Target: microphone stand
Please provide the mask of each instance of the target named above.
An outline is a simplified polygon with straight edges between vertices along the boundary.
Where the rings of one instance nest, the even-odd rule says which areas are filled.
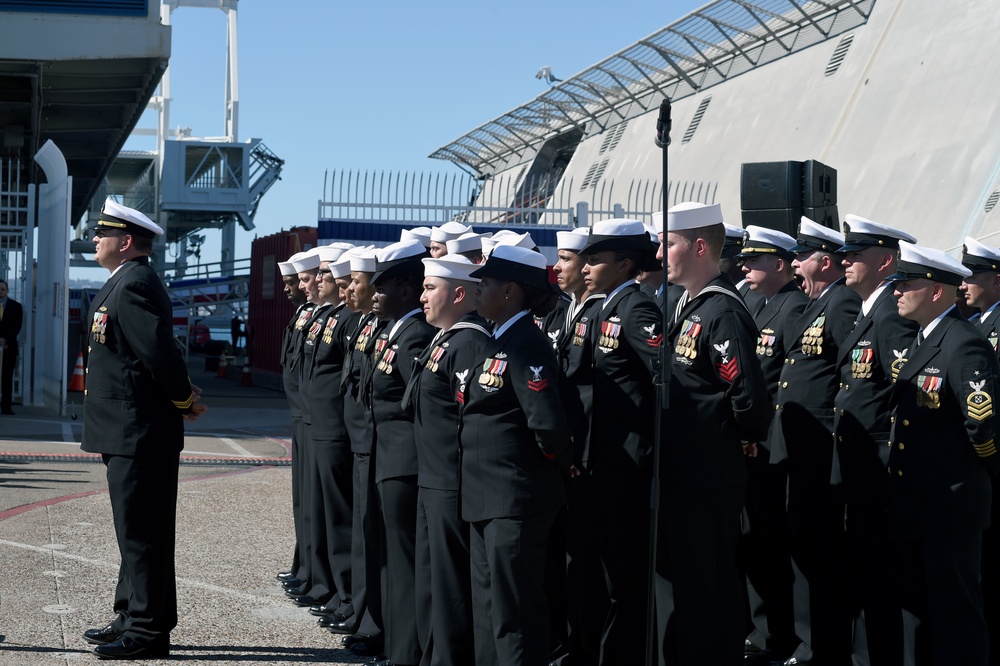
[[[662,262],[661,341],[659,348],[658,370],[654,378],[656,399],[655,403],[652,474],[650,493],[650,536],[646,618],[646,666],[657,665],[657,648],[663,637],[657,637],[655,616],[656,594],[657,543],[660,497],[660,466],[661,450],[665,443],[664,419],[669,406],[669,387],[671,379],[671,360],[666,329],[669,322],[667,285],[668,265],[665,244]],[[670,142],[671,116],[671,103],[667,97],[661,103],[657,124],[655,143],[662,151],[662,236],[665,243],[668,203],[668,147]]]

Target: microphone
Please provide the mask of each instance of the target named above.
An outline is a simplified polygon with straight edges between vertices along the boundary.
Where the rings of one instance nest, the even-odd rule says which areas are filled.
[[[664,98],[660,105],[659,114],[656,126],[656,130],[655,143],[658,148],[664,148],[670,144],[670,132],[672,123],[671,118],[671,104],[669,98]]]

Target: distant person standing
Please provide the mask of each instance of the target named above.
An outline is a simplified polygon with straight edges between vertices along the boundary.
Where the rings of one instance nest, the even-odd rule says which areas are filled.
[[[18,354],[18,343],[17,338],[22,327],[23,313],[22,305],[8,296],[9,289],[6,280],[0,279],[0,350],[2,350],[2,360],[0,360],[0,413],[7,415],[13,415],[12,405],[13,376]]]
[[[232,346],[234,354],[238,348],[240,339],[243,335],[243,323],[242,318],[237,315],[232,318],[231,325],[231,334]]]
[[[141,212],[107,200],[94,230],[95,260],[112,274],[91,303],[88,375],[82,450],[101,454],[106,468],[113,518],[121,559],[114,605],[116,616],[106,627],[85,631],[84,640],[97,645],[94,652],[103,659],[163,658],[169,654],[169,632],[178,624],[174,557],[179,454],[183,447],[183,420],[196,420],[207,408],[197,403],[199,390],[191,385],[182,354],[172,335],[172,309],[169,297],[149,262],[154,236],[164,231]]]

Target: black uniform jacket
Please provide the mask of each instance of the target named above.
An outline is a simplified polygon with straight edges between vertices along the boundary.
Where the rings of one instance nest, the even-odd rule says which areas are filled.
[[[412,375],[403,400],[404,409],[411,404],[414,412],[414,427],[418,468],[418,485],[425,488],[459,491],[460,463],[458,439],[459,411],[470,369],[481,357],[481,353],[490,338],[490,324],[475,312],[464,316],[449,330],[439,333],[418,359],[416,372]]]
[[[598,308],[589,331],[594,357],[593,413],[590,437],[590,466],[595,472],[606,476],[639,474],[651,476],[655,415],[655,390],[653,379],[659,360],[659,348],[663,340],[661,314],[655,303],[633,283],[617,292]]]
[[[434,337],[435,329],[426,322],[424,314],[420,312],[406,318],[390,338],[395,322],[388,322],[377,340],[372,357],[366,394],[369,395],[375,429],[375,482],[406,476],[416,476],[418,472],[412,410],[403,408],[402,401],[408,383],[415,370],[416,361]]]
[[[369,402],[362,393],[363,380],[371,375],[371,356],[379,336],[385,325],[375,314],[363,314],[357,323],[352,325],[347,333],[347,340],[349,353],[345,360],[345,365],[342,371],[342,380],[341,391],[344,397],[345,419],[349,428],[352,452],[360,454],[370,454],[372,450],[373,427]]]
[[[953,309],[933,329],[927,337],[908,357],[897,378],[891,398],[893,424],[889,442],[890,515],[895,535],[904,538],[940,538],[980,531],[990,524],[990,475],[1000,471],[1000,457],[996,449],[997,421],[995,400],[1000,382],[1000,365],[990,345],[974,327]]]
[[[771,463],[780,462],[788,457],[788,440],[797,437],[815,437],[822,429],[832,440],[833,424],[833,407],[840,381],[837,363],[840,348],[852,330],[859,314],[861,300],[857,293],[846,287],[841,279],[831,285],[805,309],[795,324],[789,328],[791,344],[781,375],[776,398],[775,417],[777,421],[770,436]],[[832,465],[832,460],[818,461],[825,465]]]
[[[282,368],[283,384],[292,417],[302,417],[304,405],[301,398],[299,384],[300,380],[299,363],[302,352],[302,345],[309,321],[316,306],[311,303],[304,303],[298,307],[296,313],[286,327],[283,334],[280,364]]]
[[[564,312],[556,350],[561,370],[559,388],[573,442],[573,456],[577,465],[588,466],[590,456],[590,423],[592,418],[594,373],[592,327],[596,325],[604,294],[587,295],[581,307],[577,308],[571,304]]]
[[[560,470],[567,470],[572,463],[569,453],[569,437],[558,389],[558,365],[549,340],[538,328],[529,314],[515,321],[499,338],[491,338],[466,376],[459,438],[462,454],[462,519],[471,522],[507,517],[534,515],[554,509],[567,501]]]
[[[129,456],[146,456],[166,453],[175,454],[183,448],[183,414],[190,412],[194,399],[184,360],[173,336],[173,314],[169,298],[160,280],[144,256],[125,264],[108,280],[92,301],[88,318],[91,322],[82,450],[90,452]]]
[[[789,329],[793,327],[804,310],[811,302],[807,295],[800,289],[795,281],[790,281],[770,299],[765,302],[763,298],[756,299],[752,312],[758,332],[755,353],[763,372],[769,396],[773,400],[777,393],[780,375],[787,355],[795,340],[791,338]],[[762,440],[758,445],[770,451],[768,443]]]
[[[570,300],[565,294],[561,294],[551,312],[544,317],[534,317],[535,322],[539,327],[547,336],[554,350],[558,350],[559,340],[562,334],[566,319],[566,313],[570,304]]]
[[[344,419],[344,401],[340,394],[343,368],[348,349],[347,335],[360,319],[360,314],[351,312],[344,303],[328,308],[311,323],[305,344],[309,388],[303,399],[307,407],[312,435],[320,439],[347,441],[349,437],[347,425]]]
[[[841,477],[848,490],[849,498],[880,497],[887,488],[885,473],[889,455],[887,444],[891,427],[889,402],[895,377],[902,365],[904,357],[917,334],[918,324],[898,315],[897,302],[890,284],[878,296],[867,315],[862,316],[839,350],[840,389],[835,399],[834,422],[835,444]]]
[[[746,466],[741,441],[757,442],[765,438],[773,411],[762,370],[756,361],[755,346],[757,331],[752,318],[742,299],[729,280],[720,275],[685,305],[669,334],[672,368],[664,448],[663,472],[666,482],[680,485],[720,487],[737,486],[746,482]]]

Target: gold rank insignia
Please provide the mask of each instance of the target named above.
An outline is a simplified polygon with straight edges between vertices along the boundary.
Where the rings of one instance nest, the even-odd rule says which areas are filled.
[[[441,345],[436,345],[433,350],[425,365],[426,368],[432,372],[436,373],[439,368],[439,364],[446,352],[445,347]]]
[[[918,407],[926,407],[930,409],[938,409],[940,406],[940,391],[943,384],[943,377],[924,375],[922,374],[917,377],[918,392],[916,402]]]
[[[586,336],[588,328],[587,322],[589,318],[583,317],[575,326],[573,336],[571,342],[573,346],[583,346]]]
[[[773,347],[777,340],[777,337],[772,329],[762,329],[758,338],[756,353],[759,356],[765,356],[770,357],[774,355],[774,351]]]
[[[873,363],[875,355],[874,350],[869,347],[867,348],[856,348],[852,350],[852,378],[857,379],[865,379],[873,377]]]
[[[967,398],[968,417],[977,421],[982,421],[991,416],[993,412],[991,396],[981,389],[987,383],[985,379],[978,382],[972,381],[968,382],[973,391]]]
[[[806,330],[801,339],[801,349],[803,354],[808,355],[820,355],[824,352],[822,346],[825,321],[825,315],[821,315],[815,319],[812,323]]]
[[[702,325],[686,319],[683,323],[680,335],[678,337],[675,347],[675,353],[693,360],[697,357],[697,344],[696,340],[702,329]]]
[[[106,312],[98,311],[94,315],[91,329],[93,340],[103,345],[106,341],[106,328],[109,316]],[[106,310],[106,308],[102,308],[102,310]]]
[[[310,310],[303,309],[299,314],[296,320],[294,327],[296,331],[302,331],[305,327],[305,325],[308,320],[310,316],[312,311]]]
[[[335,317],[331,316],[327,320],[322,337],[322,342],[328,345],[332,344],[333,338],[334,330],[339,320]]]
[[[478,379],[478,383],[484,391],[491,392],[498,390],[504,386],[503,374],[506,369],[508,362],[499,358],[487,358],[483,365],[483,370]]]

